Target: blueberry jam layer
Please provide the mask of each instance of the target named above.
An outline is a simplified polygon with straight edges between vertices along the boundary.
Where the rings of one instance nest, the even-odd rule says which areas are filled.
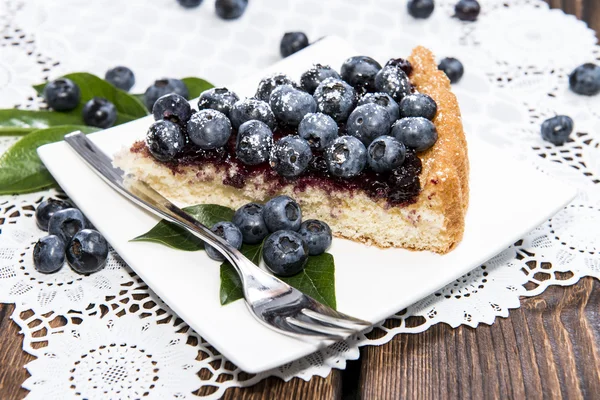
[[[291,179],[280,176],[271,168],[267,162],[254,166],[245,165],[239,161],[235,155],[236,134],[232,134],[227,146],[213,150],[203,150],[189,142],[173,161],[160,162],[171,169],[174,174],[183,173],[182,167],[213,165],[218,171],[227,171],[236,170],[235,175],[227,174],[222,184],[241,189],[254,177],[261,175],[265,181],[274,192],[286,186],[293,185],[296,192],[302,192],[309,188],[318,188],[328,192],[332,191],[363,192],[371,198],[375,200],[385,199],[390,206],[404,206],[415,202],[420,192],[421,187],[419,177],[421,170],[421,161],[412,149],[407,149],[405,161],[401,166],[389,172],[381,173],[376,173],[367,166],[358,176],[351,178],[340,178],[330,175],[324,156],[313,151],[313,157],[308,168],[301,176]],[[152,157],[143,141],[138,141],[132,147],[130,151]],[[292,129],[276,128],[274,132],[274,140],[295,133]]]

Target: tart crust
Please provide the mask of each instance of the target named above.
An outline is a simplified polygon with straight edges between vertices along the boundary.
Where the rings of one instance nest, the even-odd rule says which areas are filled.
[[[221,182],[236,172],[216,168],[211,164],[199,166],[178,166],[176,172],[152,158],[148,153],[135,146],[120,151],[115,157],[115,165],[145,181],[158,191],[179,205],[206,204],[218,204],[235,208],[252,201],[264,203],[273,196],[284,194],[294,197],[302,207],[304,219],[314,218],[323,220],[330,225],[335,236],[383,247],[400,247],[417,250],[428,250],[439,253],[446,253],[453,249],[462,239],[469,198],[469,167],[466,142],[457,99],[451,91],[450,81],[442,71],[438,70],[433,54],[425,47],[416,47],[409,58],[414,70],[410,77],[418,92],[430,95],[437,102],[438,112],[433,121],[438,132],[438,140],[431,149],[419,154],[423,168],[419,177],[422,189],[414,203],[402,206],[390,206],[385,199],[375,200],[361,192],[333,191],[317,187],[297,188],[293,183],[275,186],[258,175],[248,180],[243,188],[237,189]]]

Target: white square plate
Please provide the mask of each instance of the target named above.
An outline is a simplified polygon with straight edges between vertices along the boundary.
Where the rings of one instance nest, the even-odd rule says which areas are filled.
[[[379,321],[428,295],[489,259],[550,217],[574,197],[575,191],[479,141],[469,137],[470,179],[470,203],[463,242],[453,251],[443,256],[427,252],[413,252],[400,249],[383,250],[336,238],[330,251],[335,256],[337,304],[339,311],[374,322]],[[270,330],[254,320],[241,300],[223,307],[219,302],[219,266],[202,252],[177,251],[157,244],[128,241],[149,229],[158,222],[157,218],[137,207],[112,190],[83,163],[64,141],[39,147],[40,157],[61,186],[123,258],[170,307],[205,339],[243,370],[254,373],[276,367],[313,352],[319,348],[319,344],[291,338]],[[331,37],[322,40],[257,75],[229,87],[242,96],[252,96],[261,77],[272,72],[284,72],[296,79],[315,62],[339,67],[346,58],[357,54],[348,44],[340,39]],[[153,118],[148,117],[89,136],[106,154],[111,154],[143,137]]]

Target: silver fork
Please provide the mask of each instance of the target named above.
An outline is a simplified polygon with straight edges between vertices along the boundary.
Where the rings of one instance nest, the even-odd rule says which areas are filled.
[[[114,167],[110,158],[105,154],[81,132],[74,132],[65,136],[65,140],[89,166],[115,190],[143,208],[187,230],[191,233],[219,250],[228,261],[234,266],[240,277],[247,306],[255,317],[262,323],[271,328],[288,335],[303,338],[313,338],[323,340],[341,340],[356,332],[363,330],[370,326],[370,322],[348,316],[320,303],[259,268],[240,252],[184,211],[179,208],[142,181],[126,176],[122,170]]]

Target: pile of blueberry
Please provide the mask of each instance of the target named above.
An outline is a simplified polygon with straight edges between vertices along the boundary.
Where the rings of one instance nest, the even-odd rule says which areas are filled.
[[[93,229],[90,223],[80,211],[67,202],[49,198],[38,206],[35,213],[36,222],[39,228],[49,233],[49,235],[41,238],[34,246],[33,259],[36,270],[42,273],[55,273],[63,267],[66,258],[68,263],[75,272],[82,274],[87,274],[96,272],[104,268],[108,255],[108,244],[102,235],[97,231]]]
[[[235,213],[232,222],[218,222],[210,230],[227,241],[233,247],[240,249],[243,243],[250,244],[258,244],[264,241],[262,254],[266,265],[274,274],[282,276],[292,276],[301,271],[306,265],[309,255],[314,256],[322,254],[330,247],[332,240],[332,233],[330,227],[324,222],[312,219],[302,222],[302,212],[297,202],[288,196],[279,196],[270,200],[264,205],[249,203],[242,206]],[[210,245],[206,244],[205,249],[209,257],[218,261],[223,261],[224,257]]]
[[[300,177],[308,171],[323,168],[331,177],[345,179],[356,177],[364,171],[390,174],[402,166],[409,152],[422,152],[433,146],[439,136],[432,121],[437,111],[436,102],[428,95],[415,93],[408,77],[412,70],[409,62],[403,59],[392,59],[383,67],[371,57],[357,56],[344,61],[339,73],[329,66],[317,64],[303,74],[298,84],[285,74],[275,74],[260,81],[254,98],[241,99],[227,88],[213,88],[201,94],[196,113],[179,94],[168,94],[158,99],[154,105],[153,112],[156,122],[151,125],[146,137],[147,148],[154,157],[161,161],[177,160],[185,147],[193,146],[201,151],[231,152],[245,166],[254,166],[265,163],[280,176],[287,179]],[[225,146],[233,142],[233,149]],[[315,167],[317,160],[322,166]]]
[[[231,20],[236,19],[242,16],[246,9],[248,4],[248,0],[215,0],[215,10],[217,15],[221,18],[227,20]],[[185,8],[195,8],[201,5],[204,0],[176,0],[180,5]]]

